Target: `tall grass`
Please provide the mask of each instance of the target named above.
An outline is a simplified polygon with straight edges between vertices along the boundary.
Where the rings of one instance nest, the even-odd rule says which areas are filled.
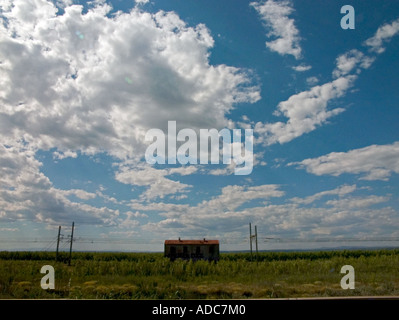
[[[62,262],[55,262],[55,254],[47,252],[0,252],[0,298],[59,298],[132,299],[240,298],[253,298],[352,295],[385,295],[399,294],[399,250],[354,250],[311,252],[260,252],[256,260],[248,253],[222,253],[219,262],[177,260],[172,262],[160,253],[110,253],[74,252],[71,267]],[[356,290],[343,290],[340,286],[340,268],[348,263],[355,268]],[[55,267],[55,290],[42,290],[39,282],[43,276],[39,270],[46,263]],[[62,258],[68,258],[64,252]]]
[[[255,253],[251,254],[247,252],[241,253],[221,253],[220,260],[238,261],[236,260],[255,261],[271,261],[276,260],[281,261],[303,259],[309,260],[330,259],[334,257],[353,258],[378,256],[399,255],[399,249],[386,249],[370,250],[360,249],[358,250],[339,250],[317,251],[269,252],[261,252],[256,255]],[[74,252],[72,256],[74,260],[112,261],[141,261],[154,262],[164,255],[161,253],[149,253],[127,252]],[[0,260],[51,260],[55,259],[55,253],[43,251],[0,251]],[[62,251],[59,255],[61,260],[65,260],[69,258],[69,253]]]

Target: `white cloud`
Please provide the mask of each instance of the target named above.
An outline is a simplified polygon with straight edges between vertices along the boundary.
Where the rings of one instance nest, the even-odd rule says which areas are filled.
[[[225,175],[230,175],[234,172],[235,166],[234,162],[230,163],[232,164],[227,165],[223,168],[212,169],[206,172],[208,173],[206,174],[218,176]]]
[[[292,69],[298,72],[302,72],[310,70],[313,67],[309,65],[305,65],[301,64],[303,65],[293,66]]]
[[[131,230],[137,228],[140,224],[140,222],[136,219],[143,218],[147,218],[149,217],[145,214],[138,212],[139,211],[133,212],[129,211],[125,213],[125,216],[127,216],[123,219],[119,219],[118,223],[118,227],[122,229],[129,229]]]
[[[93,199],[97,196],[96,195],[95,193],[91,193],[84,190],[78,189],[71,189],[69,190],[61,191],[65,196],[74,195],[79,198],[83,200],[88,200]]]
[[[57,155],[79,152],[86,154],[105,152],[120,159],[143,157],[145,149],[144,134],[150,128],[166,129],[168,120],[175,120],[183,127],[194,128],[222,128],[228,124],[227,114],[238,102],[256,102],[260,97],[258,86],[252,84],[249,73],[244,70],[224,65],[210,65],[208,58],[214,43],[209,31],[203,24],[190,28],[174,13],[159,12],[152,14],[134,8],[129,12],[109,16],[110,6],[102,2],[97,2],[84,14],[82,6],[65,4],[64,13],[56,16],[57,8],[49,1],[17,1],[6,1],[1,16],[0,60],[2,64],[0,75],[2,90],[0,94],[0,134],[17,140],[22,138],[33,147],[40,149],[56,149]]]
[[[365,208],[378,204],[386,202],[390,199],[386,196],[378,196],[373,195],[365,197],[360,197],[341,199],[330,200],[325,203],[329,205],[339,208],[348,209],[361,208]]]
[[[55,3],[58,8],[62,8],[62,9],[68,6],[71,6],[73,4],[73,0],[56,0]]]
[[[93,2],[87,13],[82,13],[82,6],[72,6],[73,0],[53,0],[66,11],[57,17],[55,5],[45,0],[19,1],[2,0],[0,31],[0,163],[0,221],[28,220],[56,224],[71,221],[108,226],[118,224],[125,231],[109,233],[131,235],[140,228],[156,234],[159,230],[170,234],[171,226],[189,234],[220,233],[242,234],[241,230],[250,220],[269,234],[294,234],[302,235],[354,233],[383,230],[384,224],[397,228],[394,209],[386,208],[374,210],[370,206],[384,203],[389,198],[370,195],[366,197],[348,197],[357,186],[343,186],[304,198],[295,198],[283,204],[271,204],[273,199],[286,195],[277,185],[245,186],[230,185],[221,189],[220,194],[196,204],[165,203],[168,198],[173,201],[184,198],[192,186],[177,180],[201,172],[201,167],[193,166],[159,169],[138,165],[136,160],[144,155],[143,137],[148,128],[166,129],[168,120],[176,120],[182,128],[220,128],[231,125],[227,116],[238,102],[254,102],[260,99],[259,87],[252,83],[250,72],[225,65],[209,65],[209,57],[214,41],[205,25],[189,27],[174,13],[159,12],[152,14],[135,9],[128,13],[108,15],[110,8],[103,0]],[[338,58],[333,80],[292,96],[278,105],[278,112],[289,120],[272,124],[258,124],[259,131],[267,144],[278,142],[283,143],[312,130],[343,110],[339,108],[328,110],[328,102],[344,95],[356,79],[357,71],[372,63],[372,59],[353,51]],[[63,190],[56,188],[41,170],[42,163],[36,157],[38,149],[51,150],[55,159],[74,158],[82,154],[106,153],[117,158],[115,180],[144,189],[140,197],[128,204],[132,210],[121,216],[118,210],[83,203],[96,197],[119,205],[128,203],[103,194],[103,188],[94,193],[79,189]],[[387,179],[394,172],[398,172],[396,143],[390,147],[374,146],[377,150],[337,156],[327,155],[326,160],[295,164],[322,174],[361,173],[364,179]],[[299,58],[301,53],[299,34],[290,16],[293,11],[290,1],[269,1],[271,37],[278,38],[267,43],[270,49]],[[368,45],[377,51],[392,32],[385,28]],[[329,197],[325,207],[307,208],[303,206]],[[140,222],[151,213],[158,213],[157,220],[141,226]],[[231,172],[230,168],[211,170],[214,174]],[[294,68],[297,72],[309,70],[310,66],[302,65]],[[288,21],[285,31],[280,24]]]
[[[259,141],[268,145],[278,143],[282,144],[290,141],[304,134],[315,130],[317,126],[324,124],[328,119],[344,111],[343,107],[330,110],[326,109],[330,100],[342,97],[351,86],[356,77],[351,75],[345,77],[341,77],[331,82],[312,87],[310,90],[293,95],[289,99],[278,104],[276,115],[281,114],[288,118],[287,122],[264,123],[258,122],[255,127],[255,131],[260,135]]]
[[[362,180],[383,180],[387,181],[392,173],[399,173],[399,142],[387,145],[373,145],[358,149],[351,150],[347,152],[335,152],[316,158],[310,159],[306,159],[300,162],[289,164],[292,165],[297,165],[301,168],[305,168],[307,172],[317,175],[329,175],[338,176],[345,173],[356,174],[364,174],[359,178]]]
[[[0,231],[3,232],[15,232],[20,230],[17,228],[0,228]]]
[[[81,222],[113,224],[119,210],[93,207],[68,200],[71,194],[83,200],[89,200],[97,196],[108,202],[119,203],[116,199],[99,192],[95,194],[78,189],[62,190],[53,187],[52,183],[40,170],[41,163],[34,158],[38,150],[51,150],[55,160],[104,153],[117,159],[120,165],[115,178],[124,183],[146,187],[141,199],[163,198],[167,195],[182,197],[191,186],[165,177],[169,175],[187,175],[195,173],[198,168],[192,167],[164,170],[131,168],[130,160],[138,164],[144,156],[147,145],[144,140],[145,132],[151,128],[166,129],[168,120],[176,120],[182,128],[222,128],[230,124],[227,114],[240,102],[253,103],[260,99],[259,87],[252,83],[249,71],[225,65],[210,65],[209,56],[214,42],[207,27],[202,24],[189,28],[174,12],[147,13],[135,7],[128,13],[109,14],[112,8],[104,1],[92,1],[86,13],[81,5],[74,5],[71,0],[44,1],[3,0],[0,15],[0,126],[2,172],[0,196],[1,219],[29,219],[51,222],[75,218]],[[57,16],[57,8],[62,9]]]
[[[399,226],[396,217],[396,212],[391,208],[383,205],[390,197],[371,195],[353,197],[352,193],[357,190],[355,185],[343,185],[331,190],[323,191],[304,198],[293,198],[287,203],[276,204],[270,203],[275,199],[286,194],[277,185],[264,185],[249,187],[230,185],[222,189],[221,193],[210,200],[204,201],[195,205],[181,205],[166,203],[150,203],[146,204],[134,202],[135,209],[145,211],[158,211],[163,219],[158,222],[150,222],[141,228],[148,233],[152,233],[154,237],[198,237],[219,235],[224,239],[228,233],[247,233],[248,221],[258,226],[258,232],[269,237],[282,238],[302,238],[306,241],[315,237],[328,236],[332,244],[334,238],[341,238],[350,234],[352,238],[375,236],[385,236],[387,228],[393,231]],[[379,208],[372,208],[379,203]],[[317,204],[313,202],[320,200]],[[312,203],[312,207],[307,206]]]
[[[350,193],[354,192],[356,189],[356,185],[346,185],[338,187],[332,190],[323,191],[307,197],[306,198],[302,198],[296,197],[291,199],[292,202],[299,204],[309,204],[326,196],[337,195],[341,197]]]
[[[317,77],[313,76],[312,77],[308,77],[306,80],[306,82],[307,84],[312,86],[318,83],[319,81],[319,79]]]
[[[241,228],[243,223],[247,225],[247,219],[253,214],[243,211],[240,207],[254,201],[258,202],[277,197],[282,197],[285,193],[279,189],[279,185],[239,186],[241,185],[230,185],[223,188],[220,194],[209,200],[205,200],[195,205],[163,203],[138,203],[136,200],[131,203],[133,209],[145,211],[158,211],[164,219],[158,222],[151,222],[143,226],[143,230],[150,232],[154,232],[158,236],[166,233],[171,238],[170,228],[175,227],[181,229],[178,232],[174,231],[177,236],[203,237],[222,229],[224,234],[233,228]]]
[[[99,225],[111,225],[115,224],[115,220],[120,211],[103,207],[100,208],[85,204],[72,201],[67,196],[74,195],[82,200],[88,200],[92,199],[97,195],[79,189],[63,190],[55,188],[48,178],[39,170],[42,165],[34,156],[35,152],[21,144],[8,145],[5,147],[0,143],[0,221],[13,221],[22,219],[30,221],[43,222],[50,224],[57,224],[64,222],[76,221],[77,223]]]
[[[77,158],[78,154],[75,152],[67,150],[67,151],[62,152],[54,151],[53,154],[53,158],[61,160],[69,157],[72,158]]]
[[[279,189],[278,185],[241,186],[241,185],[229,185],[222,188],[220,194],[211,198],[210,200],[204,200],[196,205],[165,203],[159,202],[155,203],[153,202],[145,203],[134,200],[131,201],[130,205],[132,209],[142,211],[159,211],[169,218],[182,217],[189,219],[202,216],[205,217],[217,216],[221,214],[223,215],[227,213],[234,214],[234,211],[242,205],[253,200],[264,200],[277,197],[282,197],[285,193]]]
[[[372,57],[366,56],[363,53],[355,49],[353,49],[339,56],[336,60],[336,67],[333,73],[333,77],[336,78],[348,75],[351,72],[357,67],[359,68],[354,71],[358,74],[362,71],[360,68],[365,69],[369,68],[376,58]]]
[[[230,185],[223,188],[220,195],[210,200],[202,202],[198,207],[207,208],[212,208],[218,212],[233,211],[243,204],[249,201],[256,199],[262,199],[266,200],[267,198],[276,197],[280,197],[284,195],[284,192],[280,190],[278,185],[263,185],[247,187],[243,186],[234,185]]]
[[[174,174],[187,175],[194,173],[197,169],[193,166],[177,168],[158,169],[148,166],[131,167],[124,164],[120,166],[119,170],[115,175],[116,180],[125,184],[148,187],[141,195],[141,199],[146,200],[154,199],[159,197],[164,198],[165,196],[183,192],[187,192],[191,185],[186,184],[166,178],[166,176]]]
[[[343,108],[336,108],[329,111],[327,108],[330,101],[344,96],[349,88],[352,87],[354,82],[363,69],[368,69],[375,60],[375,57],[366,55],[358,50],[354,49],[346,52],[336,58],[336,66],[332,72],[333,80],[322,85],[315,86],[310,89],[291,96],[288,100],[279,103],[274,115],[282,115],[289,119],[285,122],[266,123],[258,122],[255,127],[255,132],[259,134],[258,142],[268,145],[276,143],[282,144],[290,141],[306,133],[313,131],[319,126],[327,122],[328,119],[346,110]],[[384,39],[386,40],[396,34],[396,21],[390,25],[386,25],[379,28],[375,36],[366,41],[366,44],[375,48],[382,44],[378,41]],[[315,77],[309,77],[307,80],[308,84],[315,84],[319,80]],[[384,173],[375,171],[373,174],[378,176]]]
[[[379,27],[374,36],[368,39],[363,43],[370,48],[370,51],[375,52],[379,54],[385,51],[385,49],[383,46],[384,42],[388,42],[391,38],[399,33],[399,18],[391,23],[384,24],[383,26]]]
[[[188,175],[190,175],[198,171],[198,167],[191,165],[189,166],[185,166],[174,168],[170,168],[168,172],[169,175],[175,174],[179,174],[183,176]]]
[[[147,203],[141,202],[137,200],[131,200],[130,205],[131,208],[135,210],[146,211],[160,211],[162,212],[167,211],[182,213],[186,212],[190,209],[189,205],[185,204],[179,204],[160,202],[152,202],[152,201]]]
[[[267,35],[269,37],[275,37],[276,39],[266,42],[266,46],[271,50],[283,55],[293,55],[296,59],[300,59],[302,50],[299,43],[301,39],[299,32],[295,25],[294,19],[288,17],[294,12],[291,1],[279,1],[269,0],[265,2],[253,2],[249,4],[254,7],[260,15],[262,20],[270,31]]]

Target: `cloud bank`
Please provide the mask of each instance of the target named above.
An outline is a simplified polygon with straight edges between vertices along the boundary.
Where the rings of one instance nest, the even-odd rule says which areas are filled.
[[[358,149],[351,150],[347,152],[333,152],[317,158],[310,159],[306,159],[300,162],[290,164],[297,165],[301,168],[305,168],[307,172],[317,175],[329,175],[338,176],[345,173],[356,174],[364,174],[359,178],[362,180],[382,180],[387,181],[392,173],[399,173],[399,142],[387,145],[373,145]]]
[[[111,7],[104,3],[96,3],[84,14],[82,6],[76,5],[65,6],[63,14],[57,15],[57,9],[53,3],[44,0],[30,1],[3,1],[0,50],[1,107],[0,114],[0,134],[17,140],[21,139],[38,149],[56,148],[60,153],[74,151],[90,154],[105,152],[119,159],[125,159],[144,155],[144,134],[150,128],[166,128],[167,120],[176,120],[182,127],[199,128],[220,128],[229,124],[226,115],[238,102],[256,102],[260,97],[258,88],[254,86],[245,70],[223,65],[210,65],[208,59],[214,42],[205,24],[189,27],[174,13],[159,12],[152,14],[134,8],[129,12],[111,14]]]
[[[1,2],[0,22],[0,148],[2,163],[0,211],[3,219],[27,218],[38,221],[55,222],[76,212],[76,218],[88,223],[101,224],[114,222],[119,211],[113,209],[99,208],[72,201],[72,197],[86,202],[97,195],[79,190],[61,190],[54,188],[50,180],[40,171],[41,163],[35,157],[38,150],[51,151],[55,159],[75,158],[79,156],[104,154],[111,157],[117,164],[116,181],[147,188],[141,199],[150,199],[186,192],[190,186],[165,177],[178,172],[130,166],[143,160],[147,144],[144,140],[145,132],[151,128],[166,129],[168,120],[174,120],[183,128],[222,128],[232,123],[226,115],[240,102],[252,103],[260,99],[259,87],[252,83],[249,71],[226,65],[210,65],[209,58],[214,42],[206,25],[189,26],[173,12],[146,13],[136,6],[128,12],[113,12],[112,7],[103,1],[91,2],[86,9],[69,1],[44,1],[5,0]],[[105,196],[99,191],[97,196]],[[142,4],[148,1],[135,1]]]

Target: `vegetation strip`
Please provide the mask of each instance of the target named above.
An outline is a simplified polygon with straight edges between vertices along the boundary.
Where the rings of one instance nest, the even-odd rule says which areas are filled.
[[[51,252],[0,252],[0,299],[56,299],[60,298],[75,299],[237,299],[291,298],[358,296],[399,296],[399,249],[385,249],[383,250],[350,250],[299,252],[262,252],[256,257],[246,253],[221,253],[219,262],[177,260],[173,262],[163,257],[163,253],[125,253],[75,252],[70,267],[63,260],[67,261],[68,253],[60,253],[60,261],[55,262],[55,254]],[[39,284],[43,276],[39,271],[43,265],[52,265],[55,270],[55,290],[43,290]],[[343,290],[339,282],[343,276],[340,272],[343,265],[352,265],[355,271],[355,289]]]

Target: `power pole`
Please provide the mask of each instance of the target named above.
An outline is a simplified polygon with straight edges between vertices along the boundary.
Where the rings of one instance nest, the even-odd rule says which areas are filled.
[[[256,259],[258,262],[258,242],[257,231],[257,227],[255,224],[255,235],[256,251]]]
[[[255,238],[256,252],[256,258],[258,261],[258,249],[257,232],[257,226],[255,226],[255,233],[256,234],[252,235],[252,230],[251,223],[249,223],[249,228],[250,234],[249,239],[250,245],[251,261],[253,260],[253,253],[252,246],[252,242]]]
[[[71,265],[72,249],[73,238],[74,226],[74,222],[72,222],[72,229],[71,233],[70,248],[69,263],[68,265],[70,266]]]
[[[249,235],[250,248],[251,262],[252,260],[252,230],[251,223],[249,223],[249,229],[250,237]]]
[[[59,246],[60,238],[61,226],[59,226],[58,233],[57,241],[56,254],[55,260],[58,261]]]

